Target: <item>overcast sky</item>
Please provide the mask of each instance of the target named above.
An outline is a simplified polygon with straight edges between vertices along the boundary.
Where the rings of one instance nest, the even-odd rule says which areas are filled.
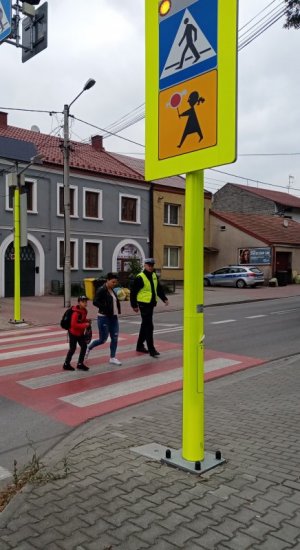
[[[49,0],[48,48],[22,65],[21,50],[5,43],[0,44],[1,68],[0,107],[62,111],[65,103],[71,103],[89,77],[96,79],[96,85],[80,97],[72,107],[71,114],[103,129],[144,103],[144,0]],[[283,29],[283,18],[239,52],[238,105],[238,159],[236,163],[216,168],[240,177],[217,173],[210,170],[205,170],[205,188],[213,192],[228,181],[245,184],[247,178],[254,180],[271,184],[258,186],[286,192],[290,183],[290,193],[300,196],[300,80],[299,61],[300,31]],[[38,125],[41,131],[47,133],[61,132],[62,116],[9,110],[9,124],[30,129],[32,125]],[[268,5],[271,0],[239,0],[239,24],[240,28]],[[107,150],[131,154],[142,159],[144,148],[117,138],[110,138],[103,141]],[[71,138],[82,141],[101,131],[75,121],[71,125]],[[142,121],[121,132],[122,136],[144,144],[144,123]],[[275,0],[268,9],[253,21],[252,25],[271,9],[284,5],[283,0]],[[267,154],[285,153],[285,156],[243,156],[254,153]]]

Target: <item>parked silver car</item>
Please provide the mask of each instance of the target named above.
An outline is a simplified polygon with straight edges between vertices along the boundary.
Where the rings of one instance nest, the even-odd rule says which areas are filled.
[[[204,286],[231,286],[235,287],[240,288],[251,286],[251,287],[264,284],[264,274],[259,268],[255,267],[251,267],[237,266],[232,265],[224,267],[210,273],[204,274]]]

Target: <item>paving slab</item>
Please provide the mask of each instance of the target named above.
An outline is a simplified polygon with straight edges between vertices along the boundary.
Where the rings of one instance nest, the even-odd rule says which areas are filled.
[[[300,533],[299,462],[290,460],[298,454],[299,430],[300,355],[286,360],[278,361],[211,382],[206,388],[206,429],[205,448],[210,452],[220,448],[226,460],[225,464],[202,475],[195,475],[163,465],[147,456],[139,455],[131,449],[156,442],[164,446],[181,447],[181,391],[95,419],[75,429],[43,459],[49,471],[63,473],[63,458],[66,457],[69,470],[67,477],[51,480],[46,483],[27,485],[21,493],[15,496],[0,516],[0,549],[46,548],[88,550],[141,549],[146,548],[228,550],[300,548]]]

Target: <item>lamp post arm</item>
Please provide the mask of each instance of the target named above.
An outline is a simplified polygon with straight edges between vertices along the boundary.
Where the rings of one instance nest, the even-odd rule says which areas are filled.
[[[82,94],[85,90],[83,89],[73,100],[68,106],[68,111],[70,108],[72,104],[73,106],[73,104]]]

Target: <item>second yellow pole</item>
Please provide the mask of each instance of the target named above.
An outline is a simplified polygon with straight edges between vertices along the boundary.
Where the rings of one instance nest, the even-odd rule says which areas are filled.
[[[204,346],[203,342],[204,336],[204,322],[203,303],[204,299],[203,278],[204,234],[204,172],[201,170],[196,172],[188,173],[186,177],[185,212],[184,265],[184,325],[183,348],[183,416],[182,457],[189,461],[204,461]]]
[[[14,322],[21,322],[21,295],[20,286],[21,288],[20,279],[20,189],[18,185],[14,191],[14,205],[13,203],[14,211]]]

